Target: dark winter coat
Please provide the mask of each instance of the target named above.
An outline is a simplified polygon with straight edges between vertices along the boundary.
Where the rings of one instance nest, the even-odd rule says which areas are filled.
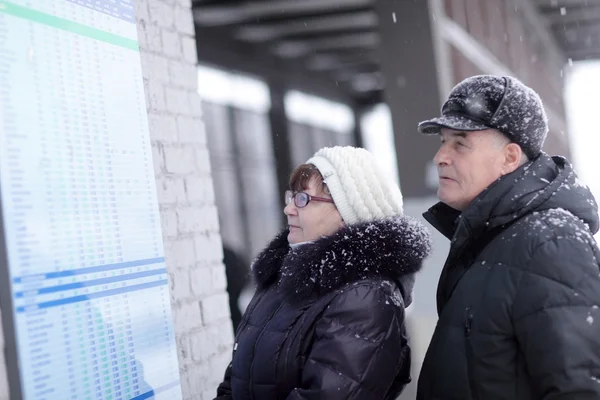
[[[412,282],[430,248],[429,235],[424,226],[414,220],[403,217],[345,227],[332,235],[290,250],[287,240],[287,231],[279,235],[258,257],[253,266],[253,272],[258,285],[258,291],[249,305],[236,334],[233,359],[218,390],[218,398],[239,400],[362,399],[394,399],[410,379],[410,351],[404,323],[404,310],[411,300]]]
[[[589,190],[578,182],[570,164],[563,157],[552,157],[542,154],[539,158],[496,182],[476,198],[462,215],[441,204],[434,206],[425,216],[431,223],[451,240],[450,252],[440,278],[437,296],[439,319],[420,374],[417,399],[422,400],[480,399],[487,400],[565,399],[582,400],[600,399],[600,252],[592,235],[598,230],[597,205]]]

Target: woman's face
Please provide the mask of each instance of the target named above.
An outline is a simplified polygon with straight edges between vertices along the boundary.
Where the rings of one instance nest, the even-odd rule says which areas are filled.
[[[316,240],[323,236],[327,236],[332,234],[339,230],[343,225],[342,217],[333,203],[311,200],[305,207],[301,208],[296,207],[293,200],[284,208],[284,212],[287,218],[289,228],[288,243],[293,244]],[[332,197],[319,189],[321,185],[317,178],[314,178],[309,181],[308,187],[303,191],[312,196],[330,198]]]

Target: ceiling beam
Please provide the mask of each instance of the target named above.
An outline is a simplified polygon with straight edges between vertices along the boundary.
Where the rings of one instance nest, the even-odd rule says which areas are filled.
[[[600,2],[597,0],[535,0],[535,5],[539,7],[548,8],[555,8],[559,9],[562,7],[570,7],[581,6],[594,5]]]
[[[575,24],[590,21],[595,21],[600,23],[600,6],[594,7],[590,6],[588,7],[566,8],[564,12],[559,11],[562,9],[543,10],[543,14],[545,18],[549,23],[549,24],[554,26],[564,24]]]
[[[320,33],[333,32],[343,30],[375,28],[378,22],[376,14],[372,11],[361,11],[359,12],[304,18],[294,21],[271,23],[262,23],[242,26],[236,30],[235,37],[241,40],[252,42],[264,42],[288,36],[295,35]]]
[[[336,49],[361,48],[375,48],[379,43],[379,35],[374,32],[369,32],[365,33],[352,33],[323,38],[300,40],[284,40],[276,44],[272,48],[274,53],[284,57],[293,58],[307,55],[313,51]]]
[[[594,59],[600,59],[600,44],[593,47],[579,48],[569,49],[567,55],[574,61]]]
[[[196,23],[205,26],[215,26],[232,24],[269,17],[291,17],[296,15],[315,14],[320,14],[335,11],[339,12],[367,6],[371,5],[374,0],[281,0],[276,2],[267,1],[253,2],[248,1],[235,5],[212,5],[200,6],[196,5],[193,10]]]
[[[331,100],[349,104],[354,101],[354,94],[349,86],[338,83],[327,74],[316,72],[310,72],[300,63],[287,61],[270,54],[265,46],[257,46],[236,41],[227,37],[225,33],[217,34],[211,29],[196,27],[198,62],[202,64],[208,64],[232,71],[244,73],[258,78],[268,82],[275,81],[280,82],[287,87],[293,88],[317,95]]]
[[[378,64],[377,58],[374,52],[365,52],[363,55],[355,54],[350,55],[330,54],[325,53],[321,54],[314,54],[309,56],[306,62],[307,69],[316,70],[324,71],[342,68],[348,66],[352,66],[368,64]]]
[[[575,26],[562,28],[558,27],[554,30],[556,37],[565,45],[567,49],[575,44],[580,43],[587,41],[592,41],[597,40],[600,36],[600,24],[596,25],[597,24],[587,24],[584,26],[577,27]]]

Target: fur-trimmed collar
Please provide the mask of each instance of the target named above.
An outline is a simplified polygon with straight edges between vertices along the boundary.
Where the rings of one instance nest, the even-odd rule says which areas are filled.
[[[281,232],[258,256],[253,263],[252,271],[259,288],[265,288],[276,283],[282,291],[304,297],[315,295],[320,296],[354,282],[367,279],[380,279],[400,282],[404,276],[415,274],[422,267],[422,262],[429,254],[431,247],[430,233],[425,226],[413,218],[402,216],[344,227],[334,234],[319,239],[311,243],[291,249],[287,241],[288,229]]]

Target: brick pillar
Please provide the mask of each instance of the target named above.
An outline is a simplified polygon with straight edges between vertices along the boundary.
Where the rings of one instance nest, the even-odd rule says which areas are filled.
[[[229,310],[225,271],[222,262],[223,254],[208,151],[202,116],[201,103],[197,91],[196,54],[195,33],[190,0],[136,0],[136,11],[155,172],[163,230],[167,268],[170,276],[171,296],[183,394],[184,399],[212,399],[226,367],[230,360],[233,336]]]

